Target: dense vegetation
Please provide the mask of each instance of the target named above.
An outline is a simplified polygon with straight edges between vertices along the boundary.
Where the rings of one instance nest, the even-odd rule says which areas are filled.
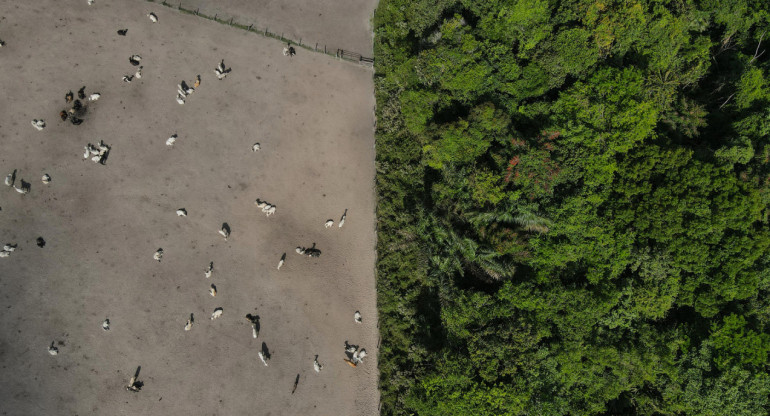
[[[763,0],[483,0],[380,0],[375,17],[376,92],[377,96],[378,288],[382,340],[380,362],[383,415],[686,415],[756,415],[769,413],[770,277],[768,206],[770,199],[770,37],[770,6]]]

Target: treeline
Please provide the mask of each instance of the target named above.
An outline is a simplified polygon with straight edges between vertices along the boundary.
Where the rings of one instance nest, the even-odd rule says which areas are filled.
[[[770,5],[761,0],[597,1],[564,0],[381,0],[375,15],[376,94],[377,98],[378,287],[382,342],[380,360],[382,415],[756,415],[769,413],[770,289],[768,206],[770,187]]]

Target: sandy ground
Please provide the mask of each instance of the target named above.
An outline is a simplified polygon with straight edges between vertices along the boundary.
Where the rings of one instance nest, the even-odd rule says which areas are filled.
[[[1,0],[0,38],[8,43],[0,51],[0,179],[18,168],[17,178],[32,184],[26,196],[0,184],[0,243],[18,243],[10,258],[0,258],[0,369],[0,414],[17,415],[377,415],[377,341],[374,269],[374,206],[373,92],[372,70],[302,50],[292,59],[282,56],[282,43],[142,1],[100,1],[89,7],[85,0],[17,2]],[[66,92],[86,85],[86,93],[100,92],[101,99],[91,104],[81,126],[59,120]],[[104,166],[83,159],[83,146],[102,140],[113,148]],[[365,348],[370,355],[355,369],[343,362],[345,340]],[[182,107],[175,100],[177,84],[183,79],[191,84],[198,73],[203,82]],[[132,54],[142,55],[143,77],[129,84],[120,78],[135,71],[127,59]],[[139,365],[144,388],[138,393],[127,392],[124,386]],[[257,197],[277,205],[277,214],[268,218],[253,205]],[[316,243],[323,255],[312,259],[295,253],[293,248]],[[260,336],[253,340],[246,313],[260,315]],[[222,58],[233,72],[220,82],[212,71]],[[256,356],[264,341],[273,356],[266,368]],[[34,118],[44,118],[49,127],[37,132],[29,123]],[[225,221],[233,232],[226,242],[217,232]],[[59,356],[52,356],[46,351],[52,340],[58,342]],[[315,354],[326,368],[318,375],[312,365]],[[182,330],[191,312],[196,318],[191,332]],[[225,309],[221,319],[208,318],[217,306]],[[166,251],[161,263],[152,260],[158,247]],[[349,210],[343,229],[335,226],[345,209]],[[161,20],[155,25],[144,15],[153,10]],[[203,270],[213,260],[214,274],[207,280]],[[353,322],[355,310],[362,311],[363,325]],[[164,143],[175,132],[179,137],[172,148]],[[283,252],[288,256],[282,270],[275,269]],[[178,218],[174,210],[185,207],[190,215]],[[100,328],[105,317],[112,321],[109,332]],[[219,290],[215,299],[207,291],[213,282]],[[53,178],[47,186],[40,181],[45,172]],[[323,228],[328,218],[336,220],[333,229]],[[42,249],[34,241],[41,235],[47,243]],[[290,394],[297,374],[300,382],[295,394]],[[250,151],[254,142],[261,142],[261,152]],[[128,27],[126,38],[115,32]]]
[[[269,31],[297,41],[301,39],[303,44],[314,46],[317,43],[321,49],[326,44],[328,50],[344,49],[359,53],[367,57],[372,57],[372,42],[373,38],[371,21],[378,0],[215,0],[167,0],[168,3],[176,5],[180,2],[184,8],[192,10],[199,9],[200,13],[226,19],[233,18],[235,22],[247,25],[253,24],[257,28]]]

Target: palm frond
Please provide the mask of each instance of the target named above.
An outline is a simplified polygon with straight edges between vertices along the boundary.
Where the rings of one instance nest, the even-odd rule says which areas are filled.
[[[553,222],[535,213],[527,210],[523,210],[516,213],[508,211],[469,213],[469,220],[474,226],[478,227],[484,225],[490,225],[496,223],[500,224],[517,225],[522,227],[527,231],[543,233],[548,232],[550,226]]]

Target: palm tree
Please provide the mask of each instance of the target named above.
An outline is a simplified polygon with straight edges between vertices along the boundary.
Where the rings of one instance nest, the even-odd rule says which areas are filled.
[[[549,231],[549,228],[552,223],[551,221],[530,210],[530,207],[522,207],[515,213],[513,209],[494,212],[481,212],[469,213],[469,222],[477,227],[484,225],[495,224],[515,225],[520,227],[524,230],[530,232],[545,233]]]

